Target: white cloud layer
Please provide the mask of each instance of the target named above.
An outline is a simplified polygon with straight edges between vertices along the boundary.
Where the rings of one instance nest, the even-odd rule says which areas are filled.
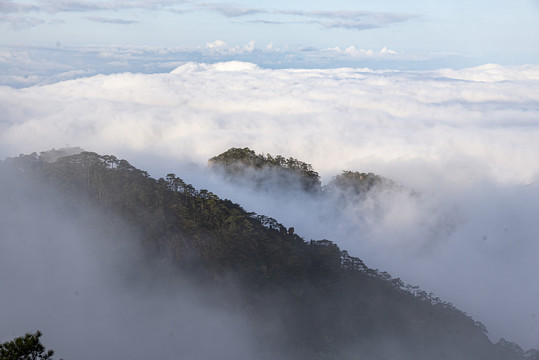
[[[291,48],[274,46],[272,42],[265,44],[258,44],[252,40],[245,43],[231,44],[221,40],[216,40],[197,47],[108,46],[65,47],[58,41],[55,47],[0,47],[0,85],[20,87],[49,84],[64,80],[85,76],[123,72],[141,72],[145,73],[168,72],[182,64],[203,59],[213,63],[231,61],[253,62],[269,68],[281,68],[328,67],[340,67],[361,64],[361,66],[373,65],[380,67],[399,64],[405,68],[414,67],[428,68],[426,63],[436,58],[442,62],[445,55],[440,58],[439,54],[430,54],[426,57],[413,54],[402,54],[390,49],[384,48],[380,50],[364,49],[348,46],[343,50],[338,47],[323,49],[304,47]],[[110,22],[120,25],[131,25],[129,20],[96,17],[90,20]]]
[[[289,199],[247,195],[240,198],[239,192],[223,186],[214,191],[241,203],[248,209],[269,214],[307,238],[330,238],[371,266],[386,270],[451,302],[487,325],[494,338],[507,337],[526,347],[539,347],[539,288],[536,281],[539,229],[535,218],[539,212],[539,66],[506,67],[491,65],[460,70],[410,71],[379,71],[349,68],[317,70],[268,70],[249,63],[230,62],[214,64],[188,63],[167,74],[141,74],[125,73],[97,76],[20,89],[0,87],[0,158],[70,145],[101,153],[114,153],[160,177],[171,171],[198,186],[217,186],[201,169],[208,158],[229,148],[247,146],[260,152],[292,156],[312,164],[327,182],[342,169],[376,172],[418,191],[419,197],[383,193],[348,209],[337,217],[314,204],[304,208]],[[199,170],[181,171],[189,161],[199,165]]]

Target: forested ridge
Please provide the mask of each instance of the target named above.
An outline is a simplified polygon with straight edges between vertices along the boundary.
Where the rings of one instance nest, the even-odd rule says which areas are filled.
[[[333,241],[304,239],[291,228],[286,228],[273,218],[247,211],[240,206],[205,189],[196,189],[172,172],[163,178],[153,179],[149,174],[114,156],[86,152],[55,158],[46,152],[7,159],[0,164],[1,169],[15,172],[18,176],[52,184],[63,196],[91,204],[105,213],[115,214],[136,231],[137,237],[132,240],[141,243],[149,257],[162,257],[172,262],[179,273],[193,275],[198,281],[224,285],[232,276],[242,289],[241,305],[260,327],[270,318],[278,318],[279,334],[269,328],[259,340],[263,350],[259,358],[330,359],[539,359],[537,351],[524,352],[518,345],[503,339],[494,344],[489,340],[486,327],[452,305],[415,286],[409,285],[385,272],[369,268],[358,258],[341,249]],[[310,165],[292,158],[257,154],[248,148],[234,149],[210,159],[210,164],[222,166],[229,175],[242,176],[246,171],[269,170],[286,180],[289,175],[299,176],[301,187],[306,191],[318,193],[330,190],[321,187],[318,175]],[[373,174],[345,171],[328,184],[360,193],[376,186],[396,186],[392,181]],[[267,174],[254,179],[261,183]]]
[[[400,186],[391,180],[371,172],[368,173],[348,170],[343,170],[341,174],[336,175],[327,185],[322,186],[319,174],[313,169],[312,165],[291,157],[287,158],[281,155],[259,154],[248,148],[232,148],[208,160],[208,167],[222,172],[226,178],[241,182],[247,180],[250,184],[260,189],[273,185],[281,190],[294,189],[300,189],[314,195],[335,194],[352,196],[365,194],[370,191],[383,189],[402,190]]]

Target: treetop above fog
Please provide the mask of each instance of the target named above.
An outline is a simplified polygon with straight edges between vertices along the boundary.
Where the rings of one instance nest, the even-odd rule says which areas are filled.
[[[255,151],[247,148],[232,148],[221,154],[211,158],[208,162],[208,165],[211,169],[216,167],[224,171],[226,175],[235,179],[249,177],[259,186],[265,186],[268,182],[268,175],[271,175],[273,181],[280,179],[283,185],[289,186],[297,181],[302,189],[308,191],[315,192],[321,190],[321,185],[318,172],[314,171],[311,165],[291,157],[287,158],[280,155],[274,156],[267,154],[256,154]]]
[[[366,173],[357,171],[343,170],[341,174],[336,175],[327,185],[321,186],[319,174],[313,169],[312,165],[291,157],[286,158],[281,155],[272,156],[271,154],[258,154],[253,150],[246,148],[232,148],[208,160],[208,167],[220,169],[227,177],[236,180],[251,182],[257,189],[266,188],[272,184],[281,189],[291,189],[295,187],[313,193],[338,193],[343,196],[351,196],[364,195],[372,190],[385,189],[398,190],[399,186],[391,180],[371,172]]]

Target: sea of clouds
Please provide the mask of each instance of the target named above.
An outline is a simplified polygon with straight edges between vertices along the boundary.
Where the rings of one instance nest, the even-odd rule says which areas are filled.
[[[493,340],[504,337],[525,347],[539,347],[539,287],[535,278],[538,271],[539,235],[539,66],[508,67],[489,65],[458,70],[446,69],[423,71],[372,70],[364,68],[311,69],[265,69],[250,63],[230,62],[213,64],[187,63],[166,74],[122,73],[89,77],[24,88],[0,87],[0,158],[70,146],[124,158],[158,178],[172,171],[196,187],[210,189],[218,195],[240,203],[247,210],[272,216],[307,239],[327,238],[365,261],[368,266],[385,270],[446,300],[487,325]],[[311,164],[326,184],[342,170],[370,171],[391,179],[416,193],[377,193],[337,211],[299,193],[282,196],[239,190],[205,170],[206,160],[232,147],[249,147],[258,152],[291,156]]]

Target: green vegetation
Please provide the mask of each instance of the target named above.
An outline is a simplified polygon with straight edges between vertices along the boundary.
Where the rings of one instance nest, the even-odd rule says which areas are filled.
[[[384,272],[368,268],[359,258],[352,256],[329,240],[305,240],[272,218],[245,211],[242,207],[207,190],[198,190],[172,173],[163,178],[153,180],[147,172],[135,168],[125,160],[89,152],[84,152],[60,158],[54,162],[45,162],[42,155],[33,154],[6,160],[0,166],[16,172],[18,176],[52,184],[61,194],[96,206],[104,212],[118,216],[137,231],[140,237],[132,239],[143,244],[149,257],[167,257],[182,271],[215,285],[224,285],[232,275],[239,283],[243,293],[239,305],[258,327],[269,327],[260,342],[268,351],[260,355],[261,359],[270,358],[280,351],[279,356],[297,359],[489,359],[531,359],[533,352],[525,353],[510,342],[493,344],[489,341],[485,327],[450,304],[414,286],[408,285]],[[209,163],[230,165],[235,176],[244,172],[245,164],[264,169],[282,169],[305,177],[306,190],[320,185],[317,173],[308,165],[294,159],[257,155],[249,149],[233,149],[212,159]],[[345,172],[334,180],[337,186],[349,186],[362,191],[385,181],[374,175]],[[279,323],[276,331],[267,323]]]
[[[39,330],[34,334],[28,333],[24,336],[18,337],[10,341],[0,344],[0,360],[44,360],[51,359],[55,352],[51,350],[46,351],[44,346],[41,343],[39,338],[43,335]]]
[[[321,187],[318,173],[314,171],[311,165],[303,162],[291,157],[287,158],[280,155],[274,157],[270,155],[257,154],[252,150],[248,148],[231,148],[225,152],[210,159],[207,164],[211,167],[217,167],[223,170],[227,175],[236,179],[245,177],[249,175],[258,186],[263,186],[267,185],[268,175],[271,175],[271,179],[277,179],[281,180],[281,185],[285,185],[289,186],[293,184],[298,183],[303,190],[314,192],[320,191]]]
[[[281,155],[273,156],[269,154],[259,154],[248,148],[232,148],[208,161],[208,166],[223,172],[227,177],[237,182],[245,181],[259,189],[270,187],[273,190],[301,189],[305,191],[319,195],[333,195],[343,201],[360,196],[364,196],[370,191],[383,190],[404,190],[393,181],[375,174],[353,171],[344,171],[335,177],[326,185],[322,187],[320,182],[318,173],[314,171],[311,165],[298,160],[291,157],[287,159]]]
[[[372,173],[362,173],[355,171],[343,171],[342,173],[334,177],[331,182],[327,185],[326,189],[332,190],[337,189],[342,191],[351,192],[357,195],[363,194],[375,188],[387,187],[396,187],[397,185],[393,181]]]

